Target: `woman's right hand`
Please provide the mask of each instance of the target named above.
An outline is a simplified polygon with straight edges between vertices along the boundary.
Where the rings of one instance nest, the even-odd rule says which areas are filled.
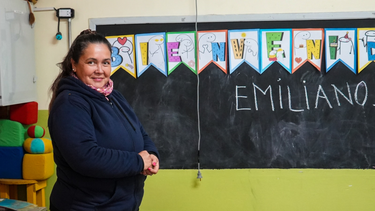
[[[152,158],[149,153],[145,150],[143,151],[142,151],[139,153],[138,154],[142,157],[144,165],[144,167],[143,171],[144,171],[152,167]]]

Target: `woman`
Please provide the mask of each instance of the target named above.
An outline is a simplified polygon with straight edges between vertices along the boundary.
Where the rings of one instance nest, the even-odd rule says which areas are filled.
[[[143,196],[143,187],[146,176],[156,174],[159,169],[158,152],[154,144],[144,130],[136,115],[124,97],[117,91],[113,89],[113,83],[110,78],[111,66],[111,46],[105,37],[91,30],[85,30],[76,38],[64,60],[60,64],[61,72],[51,86],[52,96],[48,125],[54,149],[54,157],[57,168],[57,179],[50,197],[51,211],[79,210],[131,211],[138,210]]]

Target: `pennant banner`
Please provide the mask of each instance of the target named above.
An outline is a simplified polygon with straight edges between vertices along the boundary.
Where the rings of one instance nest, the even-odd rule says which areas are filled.
[[[227,54],[227,30],[219,30],[215,31],[198,31],[197,35],[198,37],[198,52],[197,50],[198,58],[198,74],[206,67],[211,63],[215,64],[225,73],[227,73],[227,60],[226,62]]]
[[[262,73],[270,66],[275,62],[278,62],[282,66],[289,72],[291,73],[291,35],[292,29],[276,29],[270,30],[264,30],[260,30],[261,42],[261,60],[260,58],[261,69],[260,73]]]
[[[375,61],[375,28],[359,28],[357,29],[358,37],[358,73],[360,73],[364,68],[370,64],[370,63]]]
[[[182,64],[196,74],[200,74],[207,66],[213,63],[225,73],[233,73],[240,66],[245,63],[261,74],[276,61],[291,74],[299,69],[307,62],[313,65],[317,70],[321,71],[323,48],[325,52],[326,73],[338,63],[342,63],[354,73],[359,73],[371,63],[375,61],[375,28],[307,28],[305,29],[251,29],[225,30],[169,32],[111,36],[106,37],[111,45],[112,50],[111,75],[121,68],[136,78],[142,75],[151,65],[163,74],[167,76]]]
[[[321,67],[323,48],[324,33],[323,29],[293,29],[293,38],[292,43],[293,43],[292,66],[292,73],[299,69],[304,63],[308,62],[315,66],[320,72]]]
[[[180,64],[184,64],[196,74],[197,74],[196,65],[196,32],[171,32],[167,34],[167,51],[168,75],[172,73]]]
[[[259,67],[259,30],[255,29],[255,30],[250,29],[248,30],[228,30],[228,42],[229,54],[230,74],[234,72],[242,63],[246,63],[250,66],[256,71],[260,72]]]
[[[112,52],[111,59],[112,57],[111,70],[111,75],[115,73],[118,69],[122,68],[135,78],[136,78],[136,67],[135,63],[134,44],[134,35],[123,35],[119,36],[110,36],[106,37],[109,42],[111,43],[112,47]]]
[[[325,29],[325,36],[326,42],[325,46],[326,62],[326,73],[336,64],[340,61],[344,64],[354,73],[356,73],[356,68],[355,70],[356,64],[356,29],[350,28],[343,29]]]
[[[167,77],[166,57],[165,42],[165,33],[151,33],[149,34],[139,34],[135,35],[136,50],[137,66],[137,77],[138,77],[152,65]]]

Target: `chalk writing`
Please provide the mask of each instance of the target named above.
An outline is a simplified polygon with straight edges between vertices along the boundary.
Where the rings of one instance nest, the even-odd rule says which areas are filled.
[[[353,95],[350,88],[351,86],[347,81],[346,84],[347,94],[343,91],[345,87],[341,89],[334,84],[330,84],[332,88],[325,88],[321,85],[317,85],[316,89],[309,88],[305,85],[303,85],[304,95],[302,99],[298,99],[302,96],[293,96],[293,91],[288,84],[286,87],[287,95],[288,109],[293,112],[302,112],[306,110],[310,110],[309,94],[316,92],[314,99],[315,104],[314,109],[317,109],[321,106],[327,105],[331,110],[336,105],[331,102],[336,102],[338,107],[342,106],[342,100],[346,101],[353,106],[358,105],[364,107],[368,99],[368,88],[365,81],[361,81],[356,85]],[[255,111],[262,109],[259,105],[259,101],[268,100],[263,96],[269,96],[269,102],[272,111],[275,111],[273,88],[270,84],[266,88],[262,88],[252,82],[252,91],[251,93],[246,85],[235,85],[235,95],[236,111],[247,111],[252,110],[251,104],[253,103]],[[283,86],[278,85],[278,90],[279,108],[284,110],[283,91]],[[246,90],[249,94],[253,93],[253,96],[246,95]],[[298,108],[292,106],[297,104],[301,107]],[[329,96],[336,96],[330,100]],[[354,102],[352,101],[354,96]]]

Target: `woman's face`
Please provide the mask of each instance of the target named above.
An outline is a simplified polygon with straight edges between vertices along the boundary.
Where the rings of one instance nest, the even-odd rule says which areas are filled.
[[[102,43],[91,43],[83,52],[79,59],[78,63],[75,63],[74,60],[71,61],[72,63],[73,70],[76,74],[78,78],[86,84],[91,85],[97,88],[102,88],[109,80],[110,75],[111,71],[111,53],[106,45]]]

